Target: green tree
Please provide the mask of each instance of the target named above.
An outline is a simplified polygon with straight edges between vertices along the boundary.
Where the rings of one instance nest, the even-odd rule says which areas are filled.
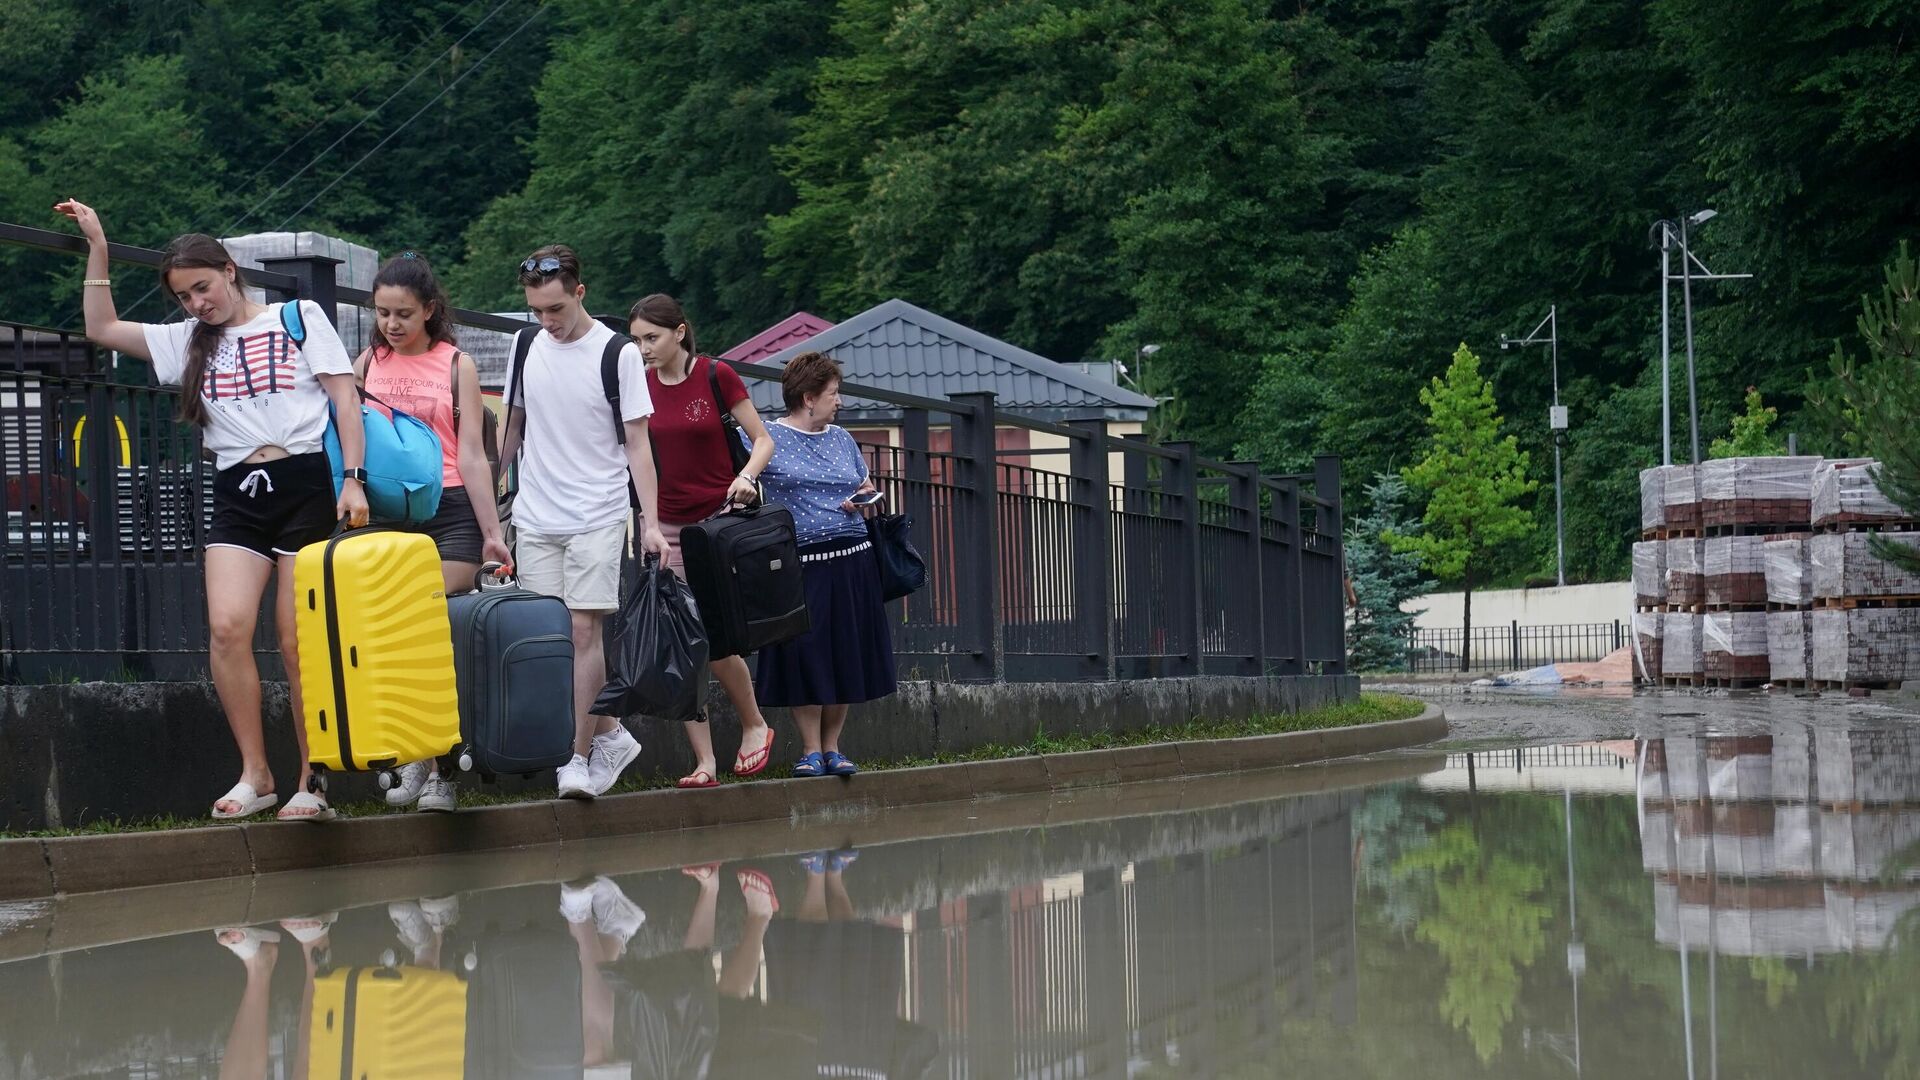
[[[1748,387],[1745,399],[1746,412],[1733,418],[1729,437],[1712,440],[1709,449],[1709,457],[1715,459],[1738,457],[1777,456],[1786,453],[1785,443],[1770,431],[1779,416],[1776,408],[1764,405],[1761,393],[1755,387]]]
[[[1837,411],[1852,426],[1852,442],[1862,454],[1878,459],[1873,478],[1884,495],[1909,512],[1920,517],[1920,436],[1916,436],[1915,417],[1920,417],[1920,266],[1903,240],[1896,256],[1885,269],[1885,279],[1878,298],[1863,296],[1857,326],[1866,348],[1866,360],[1858,362],[1836,341],[1830,365],[1838,390]],[[1920,550],[1877,536],[1873,544],[1876,555],[1920,572]]]
[[[1429,846],[1411,851],[1400,862],[1405,873],[1434,873],[1434,909],[1420,920],[1415,937],[1435,946],[1446,962],[1447,974],[1440,1009],[1446,1021],[1466,1032],[1482,1064],[1490,1062],[1500,1048],[1521,990],[1521,969],[1536,962],[1545,944],[1545,926],[1551,913],[1542,895],[1546,875],[1534,864],[1484,849],[1470,822],[1458,822],[1443,829]]]
[[[1420,575],[1420,556],[1394,548],[1387,537],[1416,535],[1420,525],[1407,518],[1406,507],[1410,493],[1404,480],[1398,474],[1382,472],[1366,489],[1369,511],[1349,522],[1344,547],[1356,602],[1348,628],[1349,661],[1354,671],[1400,671],[1405,665],[1407,646],[1418,612],[1402,610],[1406,602],[1427,591]]]
[[[1528,457],[1512,435],[1503,435],[1491,383],[1481,375],[1478,358],[1462,343],[1444,377],[1436,377],[1418,398],[1430,410],[1427,422],[1430,442],[1424,459],[1403,471],[1408,484],[1427,495],[1423,531],[1411,535],[1389,534],[1394,549],[1416,553],[1427,570],[1442,582],[1460,581],[1464,586],[1462,672],[1469,669],[1471,650],[1471,597],[1481,567],[1504,547],[1529,536],[1535,528],[1534,516],[1517,502],[1538,485],[1526,476]]]

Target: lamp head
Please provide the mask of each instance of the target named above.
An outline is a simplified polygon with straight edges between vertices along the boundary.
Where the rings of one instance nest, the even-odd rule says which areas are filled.
[[[1157,353],[1162,347],[1158,344],[1143,344],[1138,350],[1140,355],[1144,357],[1149,357]]]
[[[1500,349],[1504,351],[1509,348],[1510,340],[1507,334],[1501,333],[1498,338],[1498,344]]]
[[[1699,225],[1717,216],[1717,211],[1710,209],[1704,209],[1692,215],[1687,219],[1690,225]]]

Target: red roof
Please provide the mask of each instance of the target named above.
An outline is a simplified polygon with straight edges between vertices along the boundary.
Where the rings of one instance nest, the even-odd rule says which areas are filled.
[[[773,355],[832,328],[835,324],[805,311],[797,312],[721,354],[721,358],[734,362],[752,363]]]

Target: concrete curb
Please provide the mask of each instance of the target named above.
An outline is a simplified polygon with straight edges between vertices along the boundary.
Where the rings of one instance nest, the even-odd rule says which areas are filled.
[[[800,822],[916,806],[1105,787],[1131,782],[1246,772],[1356,756],[1430,743],[1448,735],[1444,711],[1431,705],[1417,718],[1266,736],[1138,746],[870,772],[846,779],[782,779],[730,785],[707,791],[652,790],[585,802],[551,800],[469,810],[453,815],[395,814],[320,824],[266,822],[171,831],[0,840],[0,902],[39,900],[115,890],[378,863],[774,820]]]

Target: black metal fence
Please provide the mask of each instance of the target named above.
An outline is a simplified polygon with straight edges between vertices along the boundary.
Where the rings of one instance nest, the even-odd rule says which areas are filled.
[[[908,511],[931,572],[928,588],[892,607],[902,676],[959,680],[1085,680],[1169,675],[1340,672],[1345,670],[1339,460],[1322,456],[1310,474],[1269,476],[1248,464],[1211,461],[1187,444],[1155,445],[1138,436],[1115,437],[1100,417],[1057,423],[999,409],[989,392],[930,399],[849,383],[847,392],[900,410],[897,442],[865,445],[873,472],[892,505]],[[115,369],[80,335],[0,322],[0,518],[0,679],[195,678],[205,671],[206,629],[199,554],[210,508],[212,466],[201,457],[197,432],[174,421],[176,391],[152,386],[144,364]],[[311,298],[325,311],[370,301],[365,291],[336,286],[329,258],[275,258],[247,278],[275,298]],[[0,223],[0,242],[83,255],[77,236]],[[265,604],[257,641],[268,678],[275,674],[271,604]],[[526,323],[459,310],[460,324],[511,333]],[[1040,449],[998,451],[995,430],[1026,428]],[[159,253],[115,245],[115,259],[152,267]],[[742,377],[778,380],[779,369],[741,364]],[[934,429],[950,433],[937,450]]]
[[[1608,623],[1523,625],[1515,621],[1473,627],[1467,668],[1472,671],[1516,671],[1554,663],[1598,661],[1627,644],[1628,628],[1618,620]],[[1407,668],[1414,673],[1461,671],[1462,644],[1467,640],[1460,628],[1416,629],[1409,645]]]

